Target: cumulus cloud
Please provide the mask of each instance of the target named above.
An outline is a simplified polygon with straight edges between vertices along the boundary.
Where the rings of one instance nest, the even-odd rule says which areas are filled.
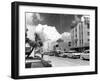
[[[43,38],[41,37],[45,37],[45,40],[49,40],[54,41],[58,40],[61,36],[59,32],[57,31],[55,27],[46,25],[42,25],[40,24],[36,27],[36,31],[35,32],[41,35],[44,35],[40,37]]]
[[[71,33],[67,32],[65,32],[61,34],[61,38],[65,41],[63,42],[67,42],[71,40]]]
[[[34,35],[36,27],[33,25],[28,25],[26,26],[28,30],[27,33],[27,38],[29,38],[29,39],[34,41],[35,39],[35,35]]]
[[[46,25],[42,25],[40,24],[38,25],[37,26],[35,32],[38,33],[38,34],[43,42],[43,49],[44,51],[48,51],[53,49],[53,47],[52,43],[57,40],[61,37],[61,34],[57,31],[56,27]]]
[[[60,37],[61,39],[61,34],[57,31],[56,27],[46,25],[38,24],[37,26],[31,25],[27,25],[27,29],[28,29],[27,33],[27,37],[31,39],[31,40],[35,40],[34,32],[35,33],[37,33],[40,37],[43,42],[50,40],[51,41],[55,41],[59,39]]]
[[[44,51],[48,51],[48,49],[51,50],[53,49],[53,42],[54,44],[57,43],[56,41],[61,38],[65,41],[64,42],[68,41],[67,42],[69,41],[70,33],[66,32],[65,32],[61,34],[57,31],[56,27],[52,26],[45,25],[39,24],[37,26],[29,25],[27,25],[28,29],[27,35],[28,33],[28,38],[32,39],[30,40],[35,40],[35,36],[34,33],[37,33],[40,37],[43,43],[43,49]]]
[[[66,36],[66,37],[70,36],[70,33],[69,32],[66,32],[62,33],[62,36]]]

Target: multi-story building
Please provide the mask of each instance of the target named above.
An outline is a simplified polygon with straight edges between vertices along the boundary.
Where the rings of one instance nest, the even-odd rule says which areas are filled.
[[[89,16],[82,16],[80,20],[80,22],[79,20],[76,24],[75,22],[74,25],[72,25],[71,29],[72,27],[71,32],[71,49],[76,49],[74,50],[82,51],[86,49],[89,49],[89,45],[90,37],[89,39],[90,35],[90,31],[89,30],[90,26],[90,22],[88,21],[90,21]]]

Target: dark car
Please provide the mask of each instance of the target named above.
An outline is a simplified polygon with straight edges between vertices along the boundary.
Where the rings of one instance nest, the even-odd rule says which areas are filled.
[[[57,51],[50,51],[49,54],[49,56],[54,56],[56,52]]]
[[[60,57],[61,53],[61,51],[60,50],[56,50],[55,52],[55,56]]]

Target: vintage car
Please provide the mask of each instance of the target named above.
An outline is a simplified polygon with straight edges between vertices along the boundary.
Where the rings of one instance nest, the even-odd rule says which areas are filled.
[[[55,52],[55,56],[60,57],[62,55],[62,51],[60,50],[56,50]]]
[[[61,54],[58,56],[65,58],[68,56],[66,55],[70,52],[61,51]]]
[[[76,50],[70,50],[72,51],[68,51],[67,55],[66,53],[67,57],[77,59],[75,58],[80,58],[80,52],[74,51]]]
[[[57,51],[50,51],[49,54],[49,56],[54,56],[56,52]]]
[[[89,60],[90,59],[89,50],[85,50],[84,53],[83,52],[80,56],[80,59],[87,60]]]

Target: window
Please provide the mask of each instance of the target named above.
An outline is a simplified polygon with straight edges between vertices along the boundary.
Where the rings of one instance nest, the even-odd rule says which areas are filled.
[[[69,41],[68,46],[71,46],[71,42],[70,43]]]
[[[75,30],[77,33],[77,28]]]
[[[89,29],[90,28],[90,24],[88,22],[87,24],[87,28]]]
[[[88,33],[87,31],[88,37],[90,35],[89,31]]]
[[[75,42],[77,47],[77,40]]]
[[[76,33],[76,37],[77,39],[77,35]]]
[[[83,38],[82,40],[82,46],[83,44]]]
[[[82,26],[82,22],[79,26],[79,30],[81,30]]]
[[[80,41],[80,47],[81,45],[81,39]]]
[[[87,40],[90,41],[90,39]]]

